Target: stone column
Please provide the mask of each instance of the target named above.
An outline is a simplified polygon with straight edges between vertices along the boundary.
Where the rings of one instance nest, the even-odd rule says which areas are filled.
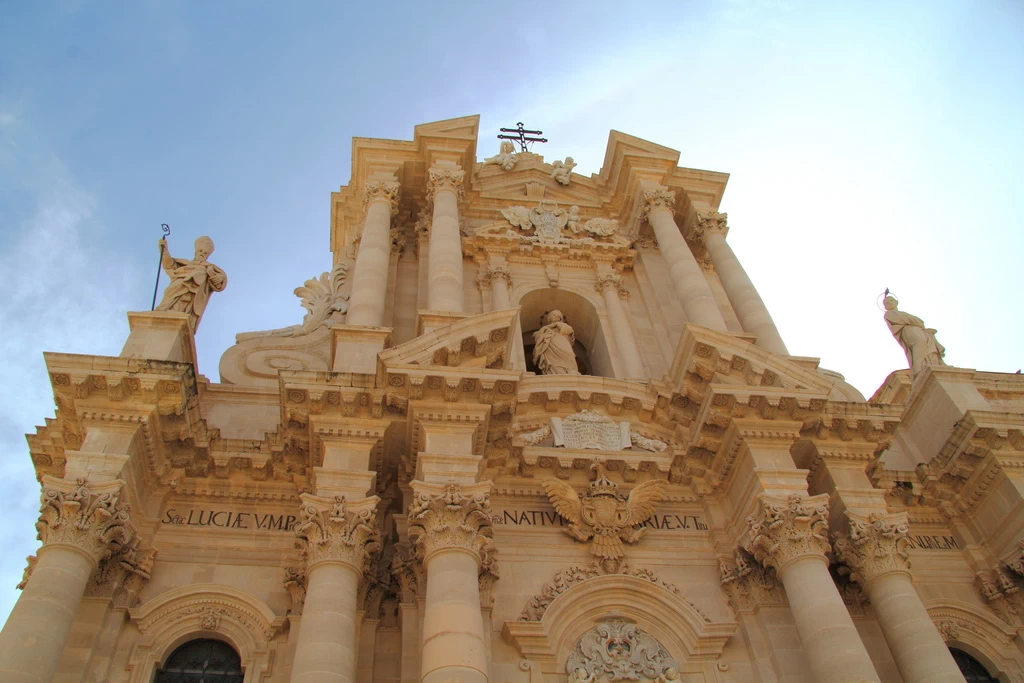
[[[481,572],[494,572],[495,566],[489,503],[490,482],[464,485],[453,482],[444,485],[413,481],[415,495],[409,515],[409,536],[425,569],[426,579],[426,598],[424,612],[421,669],[421,682],[426,683],[443,683],[450,680],[466,683],[486,683],[488,679],[486,636],[481,613],[479,579]]]
[[[603,294],[610,327],[621,357],[625,378],[643,378],[645,375],[640,354],[633,331],[633,326],[622,304],[622,299],[628,297],[629,292],[618,273],[609,270],[599,274],[596,289]]]
[[[64,480],[44,477],[39,520],[36,525],[43,543],[20,596],[0,634],[0,679],[8,683],[50,683],[55,673],[76,613],[90,577],[101,561],[131,544],[136,534],[130,523],[130,506],[119,501],[123,481],[106,482],[89,489],[82,478],[74,485]]]
[[[381,548],[375,517],[377,496],[349,502],[341,497],[330,499],[302,494],[303,508],[295,531],[305,562],[306,580],[305,596],[291,679],[292,683],[355,683],[358,663],[357,632],[357,602],[359,581],[368,569],[370,556]]]
[[[688,322],[722,332],[726,331],[726,326],[702,271],[674,220],[675,193],[663,187],[656,187],[643,191],[643,210],[657,238],[662,255],[668,265],[673,284],[685,313]]]
[[[792,495],[786,501],[760,494],[757,511],[748,520],[750,539],[745,549],[766,566],[774,568],[785,588],[798,633],[815,679],[821,683],[857,683],[880,680],[829,572],[826,553],[830,550],[828,522],[828,495],[809,497]]]
[[[509,292],[509,288],[511,285],[511,274],[509,269],[506,265],[500,264],[491,265],[487,268],[486,275],[490,282],[492,302],[492,310],[504,310],[512,307]]]
[[[711,210],[697,212],[694,225],[689,232],[694,240],[702,240],[710,256],[731,304],[745,332],[757,335],[756,345],[774,353],[788,355],[788,351],[762,299],[726,240],[727,228],[727,214]]]
[[[347,318],[348,325],[376,327],[383,326],[391,247],[390,225],[392,216],[397,213],[399,184],[393,180],[372,180],[365,184],[364,197],[366,204],[366,214],[356,260]]]
[[[428,252],[428,308],[432,311],[463,312],[465,308],[463,281],[463,257],[458,212],[458,202],[464,194],[463,184],[465,172],[454,166],[436,166],[428,170],[427,197],[433,204],[433,209]]]
[[[910,571],[909,555],[907,551],[909,530],[905,513],[897,515],[870,514],[866,518],[847,512],[850,525],[848,534],[836,539],[835,546],[838,555],[852,570],[851,578],[861,584],[871,603],[902,678],[906,683],[963,682],[963,676],[913,586]]]

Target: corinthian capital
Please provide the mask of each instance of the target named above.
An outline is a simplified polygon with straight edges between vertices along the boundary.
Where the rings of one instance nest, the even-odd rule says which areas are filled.
[[[421,482],[413,482],[415,496],[409,512],[409,537],[414,546],[419,559],[424,560],[436,551],[452,548],[466,549],[478,556],[482,566],[493,566],[493,549],[489,494],[490,484],[476,484],[465,486],[452,482],[444,485],[434,485]]]
[[[296,545],[302,552],[307,570],[318,563],[326,561],[339,561],[350,565],[363,574],[369,567],[371,556],[381,548],[375,517],[376,505],[379,499],[375,496],[347,503],[344,497],[323,498],[303,493],[299,523],[295,527]]]
[[[608,287],[614,288],[621,297],[625,298],[629,296],[629,291],[624,282],[622,277],[618,273],[612,272],[599,274],[594,288],[599,292],[603,292]]]
[[[464,195],[464,182],[465,174],[464,170],[456,168],[433,167],[428,170],[427,197],[432,202],[437,191],[447,190],[455,193],[460,201]]]
[[[747,519],[750,537],[745,549],[760,562],[779,571],[795,559],[810,555],[824,556],[830,550],[828,522],[828,494],[810,497],[793,495],[784,501],[761,493],[757,510]]]
[[[74,485],[64,480],[46,477],[41,497],[40,517],[36,524],[39,540],[43,541],[43,546],[70,545],[90,555],[98,563],[131,544],[135,536],[135,529],[131,526],[130,505],[119,500],[123,482],[117,480],[100,484],[90,489],[85,479],[77,479]]]
[[[909,542],[909,530],[906,513],[887,515],[873,513],[866,518],[847,512],[850,524],[848,535],[835,538],[834,546],[838,556],[851,568],[851,579],[863,585],[880,575],[894,571],[909,572],[910,564],[907,549]]]
[[[653,188],[644,189],[642,197],[642,213],[644,217],[647,217],[651,211],[657,208],[665,208],[674,213],[675,209],[675,193],[662,186],[658,186]]]
[[[486,275],[487,279],[491,281],[498,279],[503,279],[510,288],[512,284],[510,269],[507,266],[498,264],[499,265],[492,265],[487,268]]]
[[[692,241],[702,243],[707,236],[713,234],[719,234],[724,236],[728,233],[727,217],[727,213],[717,211],[713,209],[707,209],[696,211],[689,230],[689,237]]]
[[[400,186],[397,181],[379,180],[372,180],[365,183],[363,198],[366,206],[375,201],[385,201],[389,203],[392,217],[397,214],[398,204],[400,192]]]

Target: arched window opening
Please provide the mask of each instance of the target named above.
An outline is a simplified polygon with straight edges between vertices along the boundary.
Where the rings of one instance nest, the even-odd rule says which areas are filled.
[[[228,644],[218,640],[208,639],[198,639],[187,642],[176,649],[168,658],[164,666],[157,671],[154,683],[242,683],[244,675],[238,653]]]
[[[949,648],[952,655],[967,683],[997,683],[997,679],[991,675],[981,663],[973,657],[965,652],[954,648]]]

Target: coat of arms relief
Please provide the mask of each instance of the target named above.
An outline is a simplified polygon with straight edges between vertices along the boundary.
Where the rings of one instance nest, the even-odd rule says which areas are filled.
[[[673,683],[679,680],[678,665],[657,639],[633,624],[620,619],[611,619],[600,623],[594,628],[581,636],[566,663],[566,669],[569,683],[597,683],[607,681],[652,681],[656,683]]]
[[[582,246],[599,242],[626,243],[625,239],[616,235],[619,225],[617,220],[600,217],[596,217],[585,220],[581,217],[579,206],[571,206],[568,210],[560,208],[556,201],[542,199],[536,207],[510,206],[500,211],[506,221],[478,229],[477,234],[500,235],[507,239],[527,243],[550,245],[561,244],[571,246]]]

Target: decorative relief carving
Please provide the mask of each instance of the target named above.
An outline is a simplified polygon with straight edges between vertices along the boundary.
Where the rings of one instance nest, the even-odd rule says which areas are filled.
[[[461,484],[450,482],[438,493],[427,490],[416,490],[409,514],[409,537],[415,548],[418,559],[422,560],[436,550],[453,547],[462,547],[477,553],[481,559],[481,566],[493,566],[493,555],[496,551],[493,546],[489,494],[484,490],[465,492]]]
[[[499,154],[483,159],[483,165],[494,164],[498,165],[505,171],[511,171],[515,166],[518,159],[514,149],[514,145],[509,141],[503,141],[500,145]]]
[[[597,476],[581,499],[570,483],[551,478],[543,482],[544,488],[557,513],[570,524],[563,532],[581,542],[590,542],[590,553],[598,557],[608,573],[614,573],[625,553],[622,543],[636,544],[647,530],[641,525],[651,517],[665,494],[668,484],[663,480],[650,480],[634,487],[626,498],[618,490],[618,486],[606,477],[604,465],[595,463],[592,467]]]
[[[570,681],[625,680],[637,681],[642,678],[673,681],[678,680],[678,665],[659,642],[652,636],[631,623],[618,619],[614,619],[597,624],[595,628],[581,636],[565,665]]]
[[[719,559],[720,567],[721,583],[734,610],[738,611],[752,611],[763,605],[787,605],[785,592],[774,570],[759,563],[741,548],[737,548],[733,560]]]
[[[617,273],[612,272],[598,275],[595,287],[596,290],[603,293],[606,288],[614,288],[619,296],[623,298],[628,298],[629,291],[624,282],[622,277]]]
[[[828,523],[828,494],[809,497],[793,495],[784,501],[761,493],[757,511],[747,519],[750,537],[745,549],[760,562],[777,570],[784,568],[791,561],[806,555],[818,555],[825,556],[830,549]]]
[[[364,186],[363,200],[367,206],[372,202],[377,201],[385,201],[389,203],[391,214],[393,216],[397,214],[400,192],[400,185],[397,181],[377,180],[375,181],[367,181]]]
[[[551,424],[555,446],[564,446],[571,449],[592,449],[610,451],[620,451],[630,446],[629,422],[617,423],[607,416],[586,409],[565,418],[551,418]]]
[[[556,160],[552,162],[552,167],[551,177],[564,187],[570,185],[572,171],[577,165],[571,156],[567,156],[564,162],[560,160]]]
[[[611,236],[617,232],[619,228],[619,224],[617,220],[597,217],[586,221],[582,226],[582,231],[598,236],[605,237]],[[573,230],[573,232],[579,232],[579,230]]]
[[[675,192],[663,187],[644,189],[642,199],[642,214],[645,218],[648,217],[651,211],[657,208],[665,208],[674,214],[675,208]]]
[[[351,285],[348,281],[347,276],[350,264],[344,261],[335,265],[330,273],[324,272],[319,277],[306,280],[303,286],[295,289],[294,294],[301,299],[301,306],[307,310],[301,324],[272,330],[240,333],[236,335],[236,344],[251,339],[267,337],[299,337],[312,333],[324,325],[339,324],[345,322]]]
[[[347,503],[344,497],[322,498],[308,494],[301,494],[302,504],[299,521],[295,524],[296,545],[302,552],[306,570],[323,560],[340,560],[353,566],[362,574],[368,570],[372,555],[380,550],[380,541],[375,518],[375,508],[378,498],[374,497]]]
[[[414,602],[421,594],[421,589],[424,585],[422,573],[422,564],[416,560],[415,554],[412,549],[401,543],[396,551],[391,564],[392,575],[399,588],[399,596],[402,602]]]
[[[303,568],[295,567],[285,567],[283,585],[288,592],[291,600],[291,606],[290,613],[295,615],[301,614],[304,606],[304,602],[306,594],[306,587],[305,572]]]
[[[905,513],[888,516],[873,512],[865,519],[847,512],[850,523],[848,537],[836,537],[834,544],[835,549],[840,558],[850,567],[852,580],[863,585],[882,574],[894,571],[909,572],[910,565],[908,549],[909,543],[909,529]]]
[[[623,562],[615,570],[607,573],[600,563],[595,562],[587,566],[577,565],[558,571],[551,582],[544,585],[543,590],[529,600],[519,616],[519,621],[530,622],[540,621],[551,603],[560,595],[574,586],[588,579],[609,574],[628,576],[648,581],[667,590],[675,595],[683,597],[676,586],[661,579],[651,570],[643,568],[632,568]],[[702,612],[690,603],[703,616]]]
[[[512,282],[510,269],[504,265],[490,265],[486,271],[486,278],[491,281],[501,279],[510,287],[512,286]]]
[[[618,222],[612,219],[598,218],[591,219],[581,224],[578,206],[572,206],[568,211],[559,208],[556,202],[543,199],[536,207],[513,206],[502,209],[502,215],[514,229],[504,229],[504,237],[523,242],[541,244],[563,244],[571,246],[580,246],[596,244],[607,244],[615,241],[613,237],[618,229]],[[574,238],[565,236],[566,229],[572,234],[586,233],[598,237],[602,242],[589,236]],[[491,232],[503,230],[499,224],[486,230]]]
[[[140,538],[136,537],[129,543],[117,546],[110,556],[100,562],[97,569],[91,576],[86,589],[86,595],[112,598],[112,606],[130,608],[139,605],[141,591],[150,578],[156,554],[156,549],[142,549]]]
[[[691,239],[696,242],[703,244],[705,237],[710,234],[720,234],[724,236],[728,232],[727,217],[727,213],[719,212],[713,209],[696,210],[689,234]]]
[[[44,480],[45,487],[41,494],[40,517],[36,524],[39,539],[44,545],[61,544],[73,545],[86,552],[98,562],[106,559],[117,553],[134,539],[135,531],[131,524],[129,504],[119,501],[120,481],[116,489],[108,487],[100,493],[91,492],[85,479],[78,478],[74,486],[63,480]]]
[[[459,200],[463,199],[465,192],[464,188],[465,170],[454,168],[433,167],[428,170],[427,193],[428,200],[433,201],[436,192],[446,190],[455,193]]]

